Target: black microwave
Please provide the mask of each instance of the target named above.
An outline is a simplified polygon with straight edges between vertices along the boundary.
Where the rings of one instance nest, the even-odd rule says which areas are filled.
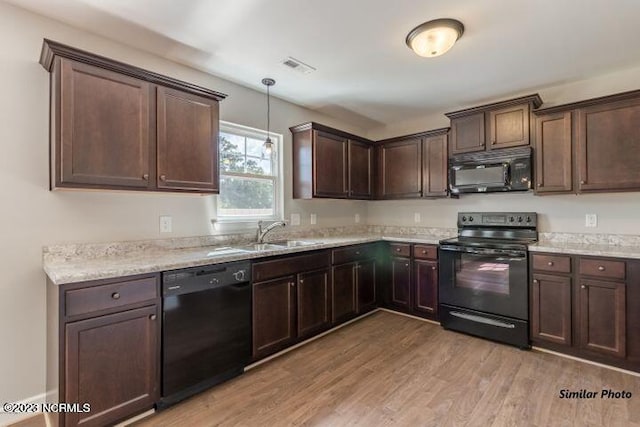
[[[519,147],[493,150],[488,152],[463,154],[450,157],[449,165],[449,185],[451,194],[513,191],[525,191],[531,189],[532,182],[531,147]]]

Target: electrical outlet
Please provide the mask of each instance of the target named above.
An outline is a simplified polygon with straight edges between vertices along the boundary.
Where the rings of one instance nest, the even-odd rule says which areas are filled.
[[[587,227],[592,228],[597,227],[597,214],[586,214],[585,217],[585,227]]]
[[[317,224],[317,215],[315,213],[311,213],[313,214],[310,214],[310,224],[313,225]]]
[[[301,218],[299,213],[292,213],[291,216],[290,221],[290,225],[295,226],[299,226],[301,223]]]
[[[171,233],[172,231],[172,217],[170,216],[160,216],[159,219],[159,223],[160,233]]]
[[[414,222],[416,223],[420,223],[421,221],[421,214],[417,212],[415,213],[414,214]]]
[[[360,214],[356,213],[354,217],[355,224],[356,223],[360,223]]]

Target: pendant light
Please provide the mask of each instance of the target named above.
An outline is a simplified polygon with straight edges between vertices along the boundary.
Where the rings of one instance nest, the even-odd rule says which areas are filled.
[[[263,148],[265,155],[271,155],[274,145],[270,137],[270,87],[276,84],[274,79],[269,78],[265,78],[260,82],[267,87],[267,137],[264,143]]]
[[[426,22],[413,29],[406,37],[406,45],[410,48],[418,55],[424,57],[434,57],[442,55],[452,48],[455,43],[462,35],[464,31],[464,27],[462,23],[454,19],[438,19]]]

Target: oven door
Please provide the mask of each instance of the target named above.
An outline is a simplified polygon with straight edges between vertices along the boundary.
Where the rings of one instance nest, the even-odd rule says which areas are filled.
[[[524,320],[528,320],[528,304],[527,255],[526,251],[494,249],[447,245],[441,245],[439,257],[439,301],[442,303]]]

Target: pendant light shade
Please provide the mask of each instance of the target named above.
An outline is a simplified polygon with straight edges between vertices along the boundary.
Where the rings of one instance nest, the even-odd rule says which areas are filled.
[[[273,143],[270,137],[270,87],[276,84],[274,79],[269,78],[265,78],[260,82],[267,87],[267,136],[263,146],[264,154],[271,155],[273,148]]]
[[[422,24],[413,29],[406,37],[406,45],[421,57],[434,57],[442,55],[452,48],[455,43],[462,35],[464,31],[464,27],[461,22],[453,19],[436,19]]]

